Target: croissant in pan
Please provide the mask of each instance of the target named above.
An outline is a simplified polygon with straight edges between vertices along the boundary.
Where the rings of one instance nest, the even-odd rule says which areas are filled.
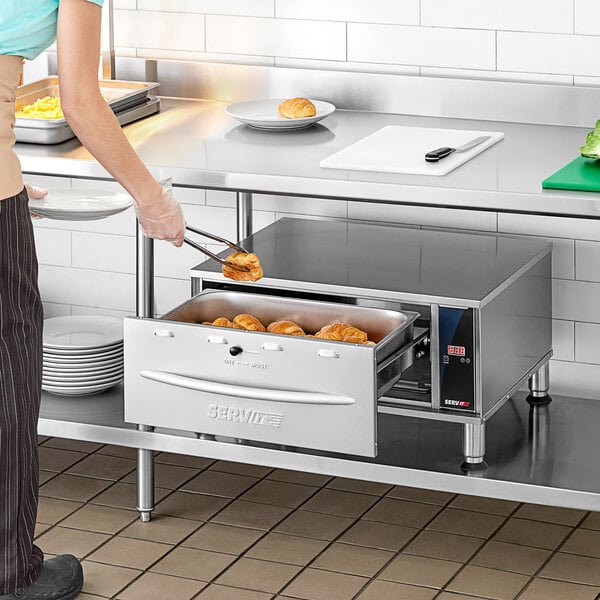
[[[226,265],[223,265],[222,272],[225,277],[238,281],[250,281],[255,282],[263,277],[263,271],[258,257],[255,253],[234,252],[227,257],[227,261],[246,267],[249,271],[239,271]]]
[[[368,337],[367,333],[357,328],[345,323],[336,322],[322,327],[314,336],[321,339],[328,339],[340,341],[345,341],[355,343],[360,343],[364,344],[368,342]]]
[[[232,328],[239,329],[244,329],[240,324],[234,323],[230,321],[225,317],[219,317],[212,322],[206,321],[201,324],[211,325],[215,326]]]
[[[289,99],[279,104],[278,109],[280,116],[291,119],[312,117],[316,115],[316,107],[311,101],[306,98],[300,97]]]
[[[265,332],[266,330],[265,326],[254,316],[250,314],[240,314],[235,316],[232,323],[239,325],[244,329],[248,330]]]
[[[295,336],[304,336],[305,334],[304,330],[298,325],[291,321],[284,320],[280,321],[276,321],[269,324],[266,330],[271,333],[283,334]]]

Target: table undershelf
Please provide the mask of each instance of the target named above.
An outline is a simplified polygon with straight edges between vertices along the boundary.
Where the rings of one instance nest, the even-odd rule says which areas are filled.
[[[384,414],[378,416],[379,456],[374,459],[285,447],[277,447],[222,438],[215,440],[198,439],[194,433],[162,429],[139,431],[135,425],[123,421],[123,386],[93,396],[61,397],[44,392],[38,428],[39,435],[52,436],[219,459],[414,487],[589,510],[600,511],[600,413],[598,400],[557,397],[546,407],[529,407],[522,392],[512,398],[486,424],[487,449],[485,469],[462,471],[462,428],[455,423]]]

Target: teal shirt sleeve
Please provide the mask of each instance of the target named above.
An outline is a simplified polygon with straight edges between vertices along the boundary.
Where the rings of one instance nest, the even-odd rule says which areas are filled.
[[[15,55],[28,59],[32,59],[36,57],[49,47],[56,39],[59,0],[0,0],[0,54]],[[104,0],[86,0],[89,2],[102,7]]]

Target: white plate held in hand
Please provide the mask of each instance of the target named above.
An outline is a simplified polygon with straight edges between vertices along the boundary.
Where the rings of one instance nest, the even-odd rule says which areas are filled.
[[[105,190],[91,189],[66,189],[62,190],[50,190],[44,199],[29,199],[29,210],[34,214],[51,219],[73,221],[101,219],[124,211],[132,205],[131,197],[123,193],[110,193]]]
[[[288,130],[301,129],[309,126],[332,114],[335,110],[335,106],[328,102],[315,100],[311,100],[316,109],[316,115],[312,117],[294,119],[290,119],[280,116],[278,110],[278,105],[286,99],[267,99],[263,100],[246,101],[230,105],[225,109],[227,113],[243,123],[259,129],[276,130]]]

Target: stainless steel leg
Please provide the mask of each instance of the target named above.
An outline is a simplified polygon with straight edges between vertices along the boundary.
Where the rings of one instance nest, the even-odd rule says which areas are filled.
[[[550,385],[549,366],[549,362],[547,362],[529,377],[528,384],[530,393],[527,399],[531,404],[547,404],[551,402],[551,398],[548,393]]]
[[[152,239],[145,236],[141,228],[138,223],[136,234],[136,315],[140,317],[154,317],[154,244]]]
[[[465,463],[475,465],[483,463],[485,454],[485,423],[482,422],[477,424],[464,424],[463,443],[463,451]]]
[[[154,317],[154,249],[153,240],[145,236],[138,223],[136,234],[137,249],[136,256],[136,315],[142,317]],[[138,449],[137,454],[137,509],[143,522],[148,522],[151,518],[151,514],[154,509],[154,451],[143,449]],[[143,425],[138,425],[139,431],[152,431],[153,428]]]
[[[137,509],[140,514],[140,518],[142,522],[149,522],[151,519],[151,514],[154,509],[154,451],[143,449],[138,449],[137,454]],[[151,427],[138,425],[138,429],[142,431],[152,431]]]
[[[253,203],[252,194],[248,192],[237,192],[237,239],[239,241],[247,237],[253,233],[253,222],[252,207]]]

